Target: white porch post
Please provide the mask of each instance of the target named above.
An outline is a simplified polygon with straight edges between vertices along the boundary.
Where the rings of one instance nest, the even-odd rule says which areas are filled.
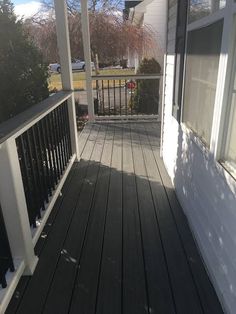
[[[0,146],[0,162],[1,166],[0,187],[0,193],[1,207],[6,227],[13,260],[19,259],[24,261],[25,265],[25,275],[32,275],[36,266],[38,259],[35,255],[30,228],[27,209],[23,184],[15,139],[10,138]]]
[[[63,90],[69,91],[74,90],[73,83],[70,46],[69,35],[68,23],[67,12],[66,0],[54,0],[55,7],[56,21],[57,40],[59,52],[60,59],[61,71],[62,84]],[[78,143],[78,136],[76,118],[75,101],[74,96],[74,92],[68,100],[68,106],[70,125],[70,131],[72,148],[72,152],[76,154],[77,160],[80,160],[80,155]]]
[[[81,0],[81,13],[82,29],[83,45],[85,62],[86,78],[87,101],[88,105],[88,111],[89,119],[93,121],[94,119],[94,110],[92,81],[92,77],[91,56],[90,39],[89,24],[89,20],[88,11],[87,0]]]

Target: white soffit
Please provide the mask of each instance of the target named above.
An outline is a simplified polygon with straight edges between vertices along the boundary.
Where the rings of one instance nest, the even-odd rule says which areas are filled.
[[[145,0],[143,1],[134,7],[130,9],[129,18],[132,24],[137,25],[137,26],[142,24],[143,20],[144,13],[146,12],[146,8],[149,4],[153,2],[155,0]]]

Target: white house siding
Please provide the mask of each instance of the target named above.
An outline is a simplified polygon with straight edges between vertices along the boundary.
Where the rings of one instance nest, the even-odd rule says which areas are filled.
[[[165,83],[165,101],[164,118],[163,141],[163,157],[165,165],[175,187],[178,197],[188,219],[204,260],[210,276],[220,300],[224,308],[226,313],[236,314],[236,185],[234,180],[225,174],[221,166],[209,156],[208,151],[193,134],[189,133],[185,128],[180,126],[176,120],[172,116],[172,101],[174,66],[174,61],[176,14],[176,0],[171,0],[169,4],[166,68]]]

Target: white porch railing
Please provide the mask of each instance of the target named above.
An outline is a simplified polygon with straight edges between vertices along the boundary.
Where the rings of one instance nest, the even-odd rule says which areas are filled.
[[[22,273],[26,275],[32,275],[38,260],[34,253],[34,247],[65,181],[75,159],[80,159],[77,155],[77,133],[75,112],[73,99],[73,92],[61,92],[56,94],[5,123],[0,126],[0,164],[1,168],[0,185],[0,201],[2,214],[7,234],[11,255],[8,251],[9,265],[4,265],[5,272],[9,269],[13,271],[11,264],[11,256],[16,270],[10,277],[12,282],[2,281],[1,283],[4,287],[8,283],[7,288],[0,290],[0,312],[3,312]],[[0,263],[0,275],[1,269],[2,262]],[[4,241],[1,236],[0,241]]]
[[[124,118],[157,116],[159,112],[160,96],[160,83],[162,76],[159,74],[136,74],[132,75],[102,75],[92,76],[92,80],[96,83],[92,85],[96,92],[96,97],[94,94],[94,109],[95,117],[108,117],[111,119]]]

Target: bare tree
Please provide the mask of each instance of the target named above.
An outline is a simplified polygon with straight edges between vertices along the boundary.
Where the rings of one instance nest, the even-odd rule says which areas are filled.
[[[117,63],[124,58],[127,52],[127,47],[132,52],[142,53],[144,46],[147,51],[153,49],[153,31],[145,26],[141,27],[133,25],[128,21],[123,19],[122,13],[118,9],[112,10],[112,4],[119,5],[113,1],[118,1],[118,0],[91,0],[90,3],[93,8],[89,13],[90,29],[92,60],[96,63],[96,54],[101,63],[108,64]],[[48,8],[49,14],[40,14],[36,15],[32,19],[25,22],[25,29],[32,37],[36,44],[41,50],[44,56],[45,62],[53,62],[58,61],[57,43],[55,21],[55,16],[52,10],[51,0],[46,0],[44,8]],[[78,8],[78,0],[68,0],[71,2],[68,4],[69,10],[68,19],[70,36],[71,52],[73,58],[83,58],[83,46],[81,28],[81,14]],[[100,10],[96,9],[99,1]]]

